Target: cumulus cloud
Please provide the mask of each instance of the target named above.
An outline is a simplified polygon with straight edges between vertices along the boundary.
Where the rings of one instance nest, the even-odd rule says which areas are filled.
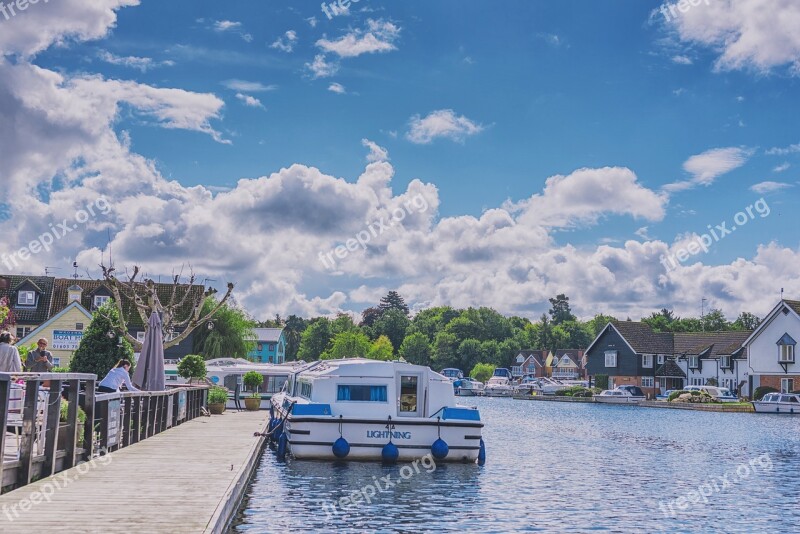
[[[679,40],[685,43],[709,48],[719,54],[714,64],[717,71],[739,70],[753,70],[759,72],[765,72],[786,66],[795,75],[800,74],[800,4],[794,0],[715,0],[711,2],[703,2],[670,19],[666,24],[672,29]]]
[[[331,83],[328,88],[328,92],[329,91],[339,94],[345,94],[346,90],[344,86],[338,83]]]
[[[385,161],[389,161],[388,152],[386,149],[367,139],[362,139],[362,146],[369,148],[370,152],[366,159],[370,162]]]
[[[457,116],[452,109],[443,109],[432,112],[424,118],[419,115],[415,115],[410,119],[408,132],[405,137],[415,144],[429,144],[437,138],[444,138],[459,142],[463,142],[466,137],[478,134],[484,130],[483,126],[463,116]]]
[[[793,144],[786,147],[774,147],[766,151],[766,155],[788,155],[798,153],[800,153],[800,143],[796,143],[798,144]]]
[[[351,58],[366,54],[389,52],[397,49],[395,44],[400,34],[401,29],[389,21],[369,19],[365,28],[352,31],[335,40],[331,40],[324,38],[317,41],[316,45],[325,52],[337,54],[340,58]]]
[[[314,78],[323,78],[332,76],[338,72],[339,68],[339,64],[335,62],[330,62],[326,59],[324,54],[317,54],[312,63],[306,63],[305,66],[312,74]]]
[[[243,102],[246,106],[260,108],[264,109],[262,102],[258,99],[249,95],[244,94],[240,93],[236,93],[236,98]]]
[[[238,34],[245,42],[252,42],[253,38],[251,34],[248,33],[244,30],[241,22],[225,20],[219,20],[214,22],[212,26],[213,30],[219,33],[231,32]]]
[[[770,181],[765,181],[754,185],[750,187],[750,190],[759,194],[764,194],[779,191],[788,188],[792,187],[792,184],[780,182]]]
[[[270,49],[271,48],[277,49],[287,53],[292,53],[294,46],[298,40],[297,33],[293,30],[288,30],[285,34],[270,45]]]

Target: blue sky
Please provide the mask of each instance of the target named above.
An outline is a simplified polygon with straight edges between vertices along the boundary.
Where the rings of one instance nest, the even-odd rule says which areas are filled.
[[[112,81],[132,82],[121,98],[118,85],[103,124],[132,158],[144,157],[152,166],[154,198],[164,199],[165,183],[178,182],[183,203],[196,185],[214,197],[207,208],[219,210],[245,198],[265,220],[275,216],[274,200],[296,211],[256,231],[257,237],[238,236],[239,246],[259,256],[281,239],[280,223],[303,234],[286,241],[287,250],[307,236],[292,219],[320,206],[318,200],[288,195],[269,176],[298,164],[306,175],[302,191],[314,191],[316,168],[328,180],[342,179],[356,189],[360,177],[380,167],[393,175],[376,204],[360,212],[347,205],[327,227],[342,229],[285,264],[281,283],[260,282],[259,271],[243,272],[244,259],[194,261],[213,274],[245,280],[242,298],[256,313],[333,313],[339,309],[358,310],[386,288],[402,287],[417,304],[491,305],[510,313],[539,312],[553,290],[572,291],[585,313],[613,310],[627,314],[668,305],[689,311],[705,295],[730,312],[772,306],[768,298],[749,305],[733,275],[739,257],[760,273],[759,246],[775,246],[775,255],[798,253],[798,154],[798,28],[779,27],[798,7],[781,0],[768,11],[763,0],[742,6],[728,0],[702,2],[670,22],[658,10],[660,3],[640,0],[558,1],[359,1],[345,14],[328,19],[317,2],[239,1],[233,3],[170,1],[97,0],[84,18],[97,23],[77,34],[68,14],[43,4],[0,24],[20,33],[0,42],[9,69],[38,68],[95,86],[89,97],[108,91]],[[654,256],[677,248],[690,232],[702,233],[763,197],[771,210],[685,264],[701,264],[706,274],[651,272],[643,283],[582,297],[577,294],[586,283],[625,285],[628,275],[594,278],[593,261],[609,270],[602,247],[610,246],[651,265]],[[343,244],[367,220],[419,185],[437,210],[401,237],[365,252],[374,265],[353,264],[332,272],[309,267],[305,254]],[[38,200],[53,208],[52,193],[96,187],[111,192],[114,178],[90,163],[80,149],[66,151],[54,174],[37,177]],[[126,261],[147,262],[147,243],[129,241],[130,228],[148,224],[133,212],[134,189],[124,188],[114,220],[105,221]],[[460,256],[452,252],[462,246],[468,228],[475,243],[490,234],[500,236],[480,244],[481,267],[446,272]],[[553,280],[551,264],[536,265],[535,257],[561,252],[585,280]],[[96,235],[60,252],[51,262],[108,252]],[[633,184],[617,173],[611,181],[579,182],[574,171],[609,167],[633,172]],[[64,43],[24,41],[26,23],[49,24]],[[163,241],[154,272],[181,263],[188,250]],[[495,275],[520,262],[527,275],[522,289]],[[773,294],[771,284],[797,285],[797,276],[781,280],[784,267],[771,266],[775,273],[760,292]],[[519,235],[511,237],[490,219],[500,211],[512,220]],[[386,152],[365,163],[365,138]],[[426,264],[431,254],[442,257],[442,264],[414,269],[396,263]],[[256,201],[271,186],[280,190],[267,206]],[[649,250],[646,261],[626,244],[630,240]],[[83,177],[73,181],[57,178],[70,170]],[[182,216],[183,232],[190,234],[188,214]],[[548,179],[562,184],[545,194]],[[19,113],[32,106],[22,98]],[[596,200],[597,213],[585,214]]]

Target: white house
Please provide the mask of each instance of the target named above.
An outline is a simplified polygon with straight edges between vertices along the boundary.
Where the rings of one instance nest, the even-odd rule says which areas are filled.
[[[800,390],[800,366],[797,362],[795,351],[797,342],[800,338],[800,301],[782,300],[764,319],[744,343],[750,375],[751,391],[760,386],[768,386],[784,392],[788,392]]]
[[[751,335],[751,331],[724,331],[720,332],[674,333],[674,356],[679,367],[686,374],[686,385],[707,385],[712,378],[717,384],[741,395],[749,395],[748,380],[749,376],[743,342]]]

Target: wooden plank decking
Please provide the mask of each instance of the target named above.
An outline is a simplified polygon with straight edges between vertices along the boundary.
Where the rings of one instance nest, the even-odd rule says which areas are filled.
[[[268,411],[250,412],[226,411],[224,415],[198,418],[142,442],[95,460],[93,464],[84,464],[0,496],[0,533],[99,532],[197,533],[222,531],[236,507],[258,457],[264,438],[254,437],[254,432],[265,429],[269,418]],[[37,503],[29,502],[37,496],[47,499]]]

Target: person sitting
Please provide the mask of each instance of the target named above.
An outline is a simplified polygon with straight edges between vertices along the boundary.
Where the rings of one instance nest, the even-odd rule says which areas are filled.
[[[127,390],[136,392],[141,391],[132,385],[130,378],[129,371],[131,367],[131,362],[126,359],[121,359],[109,372],[98,385],[97,391],[101,393],[115,393],[119,391],[120,387],[124,384]]]
[[[22,364],[18,349],[11,344],[12,336],[9,332],[5,331],[0,334],[0,372],[14,373],[14,372],[22,372]]]

